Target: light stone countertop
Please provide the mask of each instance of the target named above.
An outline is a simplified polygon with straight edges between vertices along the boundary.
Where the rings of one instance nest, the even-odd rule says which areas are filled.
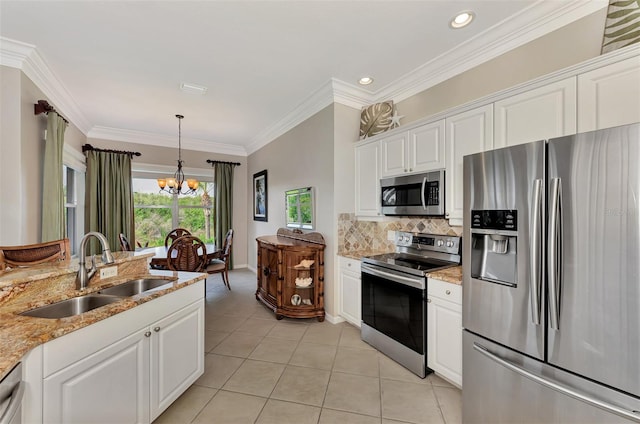
[[[53,264],[18,270],[0,275],[0,380],[30,351],[39,345],[99,321],[195,283],[206,278],[206,274],[199,273],[149,270],[147,262],[148,254],[139,255],[132,252],[117,253],[116,264],[119,268],[119,276],[100,281],[98,276],[92,279],[88,288],[82,292],[75,289],[75,275],[78,265],[63,267]],[[39,318],[17,315],[22,312],[41,306],[114,286],[129,280],[142,277],[150,277],[167,279],[167,287],[132,296],[82,314],[65,318],[55,319]]]

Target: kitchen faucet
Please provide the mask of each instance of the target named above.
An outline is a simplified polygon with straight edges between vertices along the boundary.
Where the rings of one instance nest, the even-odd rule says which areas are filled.
[[[110,246],[105,236],[98,232],[89,232],[84,235],[80,243],[79,254],[79,269],[76,278],[76,290],[84,290],[87,286],[91,278],[95,275],[96,271],[95,256],[91,255],[91,261],[92,265],[90,270],[87,270],[85,265],[86,259],[86,245],[90,236],[94,236],[100,241],[103,250],[102,257],[103,263],[109,264],[114,263],[114,259],[110,250]]]

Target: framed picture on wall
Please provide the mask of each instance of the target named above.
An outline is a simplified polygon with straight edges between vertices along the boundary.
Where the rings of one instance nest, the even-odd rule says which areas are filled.
[[[256,221],[268,221],[267,217],[268,207],[267,177],[267,169],[254,174],[253,177],[253,219]]]

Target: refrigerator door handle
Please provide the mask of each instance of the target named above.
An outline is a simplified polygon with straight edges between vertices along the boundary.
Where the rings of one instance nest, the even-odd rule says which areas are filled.
[[[530,296],[532,316],[532,322],[536,325],[540,325],[541,303],[540,299],[541,291],[541,243],[542,233],[541,212],[542,190],[542,179],[536,179],[533,184],[533,188],[531,204],[531,227],[530,232],[531,236],[530,267],[531,272],[530,279]]]
[[[627,410],[612,404],[593,397],[587,394],[583,393],[559,383],[539,376],[519,366],[508,361],[489,351],[486,347],[474,342],[473,349],[497,363],[512,371],[537,383],[563,394],[596,407],[636,422],[640,422],[640,412],[636,411]]]
[[[560,263],[562,260],[562,226],[561,181],[558,177],[551,180],[550,195],[550,205],[549,209],[550,213],[548,231],[548,254],[547,259],[548,269],[550,316],[550,325],[552,329],[559,330],[559,319],[561,280],[561,272]]]

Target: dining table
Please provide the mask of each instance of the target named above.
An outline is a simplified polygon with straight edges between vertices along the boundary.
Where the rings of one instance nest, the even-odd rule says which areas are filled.
[[[168,268],[167,257],[170,246],[159,246],[157,247],[148,247],[140,249],[137,249],[137,251],[142,252],[152,252],[155,254],[151,259],[150,264],[151,268]],[[221,249],[220,249],[214,244],[205,244],[206,252],[206,258],[207,262],[220,256]]]

